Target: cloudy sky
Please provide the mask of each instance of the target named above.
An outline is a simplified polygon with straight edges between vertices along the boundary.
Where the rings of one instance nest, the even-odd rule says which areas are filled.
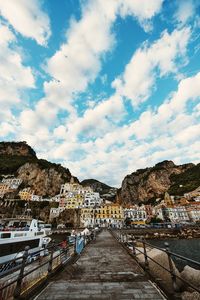
[[[196,163],[200,161],[200,29],[200,9],[198,0],[41,0],[0,0],[0,139],[4,141],[26,141],[36,150],[38,157],[61,163],[70,169],[72,173],[80,179],[95,178],[114,186],[119,186],[124,176],[139,168],[147,167],[166,159],[171,159],[176,163],[192,162]]]

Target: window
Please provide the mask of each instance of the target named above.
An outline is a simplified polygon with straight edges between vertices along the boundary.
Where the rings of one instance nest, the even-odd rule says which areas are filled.
[[[11,234],[12,233],[2,233],[1,236],[1,238],[10,238]]]
[[[31,249],[35,248],[39,246],[39,239],[33,239],[35,240],[30,240],[26,241],[18,242],[3,244],[0,245],[0,257],[7,255],[8,255],[19,252],[24,250],[26,246],[30,246]]]

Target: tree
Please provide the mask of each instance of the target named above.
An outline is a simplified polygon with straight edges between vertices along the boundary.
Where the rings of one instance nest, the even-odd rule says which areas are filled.
[[[150,223],[161,223],[164,221],[161,219],[156,217],[152,217],[150,221]]]

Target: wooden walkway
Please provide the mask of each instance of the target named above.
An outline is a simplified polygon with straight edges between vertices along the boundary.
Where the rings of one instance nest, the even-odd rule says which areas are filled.
[[[71,300],[78,299],[80,300],[85,299],[108,299],[112,300],[135,299],[165,299],[151,282],[148,280],[143,271],[120,244],[116,241],[109,231],[103,230],[98,236],[96,240],[92,242],[87,246],[76,264],[70,267],[68,266],[34,299],[37,300],[63,300],[67,299]]]

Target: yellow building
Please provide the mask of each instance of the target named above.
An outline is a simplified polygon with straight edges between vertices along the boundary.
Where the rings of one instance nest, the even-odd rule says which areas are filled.
[[[6,193],[10,192],[10,188],[8,184],[2,183],[0,183],[0,198],[3,198]]]
[[[67,193],[65,196],[61,197],[59,205],[59,207],[62,207],[66,209],[73,209],[82,207],[84,199],[84,196],[81,194]]]
[[[27,188],[25,188],[19,192],[20,199],[23,200],[30,201],[32,197],[32,196],[34,193],[33,189],[32,191],[30,187]]]
[[[121,206],[117,204],[107,204],[95,209],[95,214],[94,219],[95,219],[94,223],[99,225],[106,226],[121,226],[123,222],[124,218],[124,214],[122,206]]]
[[[86,227],[88,226],[92,226],[94,222],[94,217],[95,217],[94,213],[94,209],[92,208],[82,208],[81,211],[81,224]]]

